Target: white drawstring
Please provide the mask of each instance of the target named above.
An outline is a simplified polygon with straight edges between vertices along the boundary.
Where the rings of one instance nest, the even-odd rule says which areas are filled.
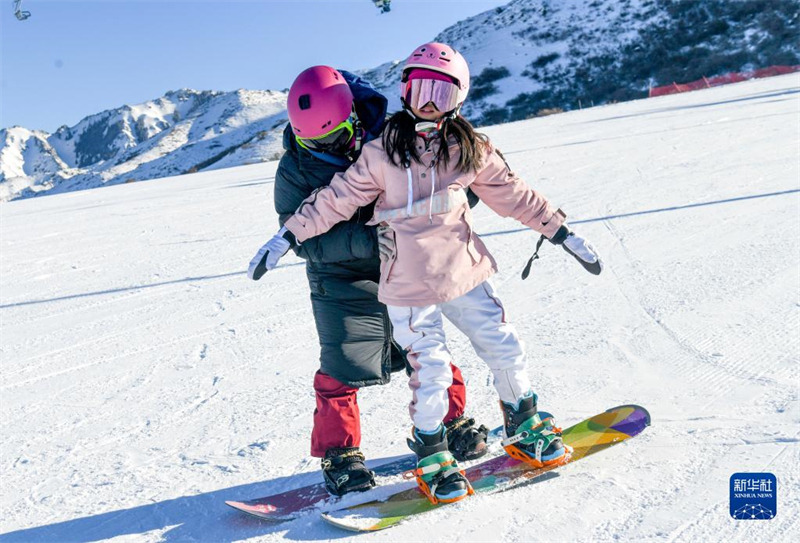
[[[413,197],[413,176],[410,167],[406,168],[408,180],[407,197],[407,206],[406,210],[407,216],[411,216],[412,211]]]
[[[435,187],[436,160],[435,159],[431,166],[431,188],[429,208],[429,223],[432,223],[432,212],[433,198]]]

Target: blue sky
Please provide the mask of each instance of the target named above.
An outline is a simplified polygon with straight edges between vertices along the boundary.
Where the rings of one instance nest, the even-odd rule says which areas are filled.
[[[186,87],[200,90],[285,89],[303,68],[317,63],[350,69],[370,68],[387,61],[405,57],[415,46],[436,36],[441,30],[465,18],[504,4],[509,0],[393,0],[391,13],[381,15],[369,0],[274,1],[270,0],[231,1],[217,0],[95,0],[73,1],[23,0],[22,7],[33,15],[22,23],[14,18],[11,0],[0,0],[0,59],[2,63],[0,87],[0,127],[20,126],[52,132],[61,125],[74,125],[85,116],[125,104],[139,103],[162,96],[166,91]]]

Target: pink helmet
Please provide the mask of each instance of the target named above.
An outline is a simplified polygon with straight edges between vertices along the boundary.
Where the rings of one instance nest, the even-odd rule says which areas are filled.
[[[420,68],[435,71],[451,77],[459,85],[458,103],[462,105],[469,91],[470,82],[469,67],[463,56],[453,48],[445,44],[434,42],[429,42],[416,48],[406,61],[402,71],[402,81],[406,82],[409,71],[414,68]],[[404,86],[401,94],[405,91]]]
[[[300,73],[293,83],[289,91],[287,103],[289,120],[295,135],[304,138],[311,138],[325,134],[344,121],[351,115],[354,100],[352,92],[341,73],[330,66],[313,66]]]

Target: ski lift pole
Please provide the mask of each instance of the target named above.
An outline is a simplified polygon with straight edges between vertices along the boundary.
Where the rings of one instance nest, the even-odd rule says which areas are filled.
[[[28,11],[23,11],[21,8],[21,4],[22,0],[14,0],[14,13],[17,19],[21,21],[28,19],[32,14]]]

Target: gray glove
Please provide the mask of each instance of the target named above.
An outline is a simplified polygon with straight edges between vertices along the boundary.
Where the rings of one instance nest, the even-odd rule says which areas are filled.
[[[278,262],[295,243],[294,235],[283,226],[280,231],[274,236],[263,246],[259,250],[249,264],[248,273],[248,277],[253,280],[258,280],[268,271],[273,269],[277,266]]]
[[[395,239],[393,230],[389,226],[379,225],[377,228],[377,240],[379,248],[379,255],[381,260],[387,261],[391,259],[395,253],[396,247]]]

